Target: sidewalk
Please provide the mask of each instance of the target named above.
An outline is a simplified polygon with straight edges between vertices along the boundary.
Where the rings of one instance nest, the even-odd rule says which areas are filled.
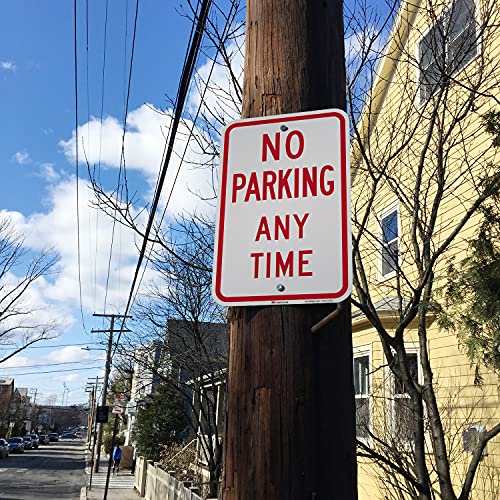
[[[134,489],[134,477],[127,468],[115,474],[111,472],[107,498],[110,500],[139,500],[140,497]],[[92,474],[92,490],[89,492],[90,476],[90,454],[87,450],[86,457],[86,467],[85,472],[87,476],[87,485],[81,489],[80,499],[92,499],[99,500],[103,499],[104,492],[106,481],[108,465],[108,458],[101,453],[99,472]]]

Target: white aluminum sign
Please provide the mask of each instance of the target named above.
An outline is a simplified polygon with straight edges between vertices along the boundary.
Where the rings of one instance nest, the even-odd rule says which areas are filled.
[[[340,302],[351,293],[351,244],[349,143],[348,118],[342,110],[332,109],[319,111],[240,120],[228,125],[224,131],[221,161],[213,278],[213,296],[218,303],[225,305],[256,305]]]
[[[118,414],[120,415],[125,413],[125,409],[127,404],[127,399],[125,395],[123,394],[115,394],[114,399],[112,411],[113,414]]]

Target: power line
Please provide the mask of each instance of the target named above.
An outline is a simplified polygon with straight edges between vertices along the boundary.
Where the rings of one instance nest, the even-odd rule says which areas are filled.
[[[100,121],[99,138],[98,170],[97,173],[98,182],[100,182],[101,163],[102,151],[102,138],[103,122],[105,87],[106,50],[107,48],[107,36],[108,14],[109,0],[106,0],[105,7],[104,35],[103,46],[103,61],[102,68],[101,91]],[[96,208],[95,245],[95,249],[94,253],[95,257],[94,264],[94,287],[93,308],[96,309],[97,281],[97,266],[99,223],[99,210]],[[94,176],[95,174],[95,165],[94,167]]]
[[[72,364],[87,364],[100,362],[103,360],[99,359],[95,359],[97,360],[77,361],[68,362],[48,363],[32,365],[28,365],[16,367],[15,366],[7,367],[6,370],[19,369],[34,368],[43,367],[56,366]],[[1,369],[1,364],[0,367]]]
[[[122,171],[123,173],[123,185],[127,191],[125,152],[125,140],[129,106],[130,93],[136,40],[138,14],[139,8],[139,0],[136,0],[136,6],[131,51],[128,80],[127,93],[125,104],[122,135],[121,148],[120,162],[118,178],[118,183],[116,191],[116,203],[118,206],[120,193],[120,187],[122,180]],[[116,213],[117,209],[115,206],[115,215],[113,219],[110,250],[108,262],[105,295],[103,311],[106,312],[107,298],[108,294],[110,274],[116,224]]]
[[[13,378],[21,376],[47,374],[54,373],[71,372],[78,371],[95,370],[99,368],[97,367],[90,367],[86,368],[80,368],[66,369],[47,371],[40,371],[24,373],[19,373],[8,375],[3,375],[6,377],[11,377]]]
[[[37,346],[29,346],[24,349],[47,349],[61,347],[83,346],[96,345],[103,345],[102,343],[98,342],[87,342],[86,343],[82,343],[60,344],[53,345]]]
[[[174,143],[177,131],[181,118],[188,92],[192,76],[196,63],[209,11],[211,4],[211,0],[203,0],[198,18],[197,27],[194,33],[191,46],[189,47],[186,62],[184,66],[180,81],[177,102],[168,143],[168,146],[154,198],[143,239],[143,241],[133,279],[124,315],[128,314],[134,293],[135,288],[146,250],[156,211],[157,210],[163,186],[173,150]],[[120,331],[117,341],[117,346],[121,336]],[[125,319],[122,322],[123,329]]]
[[[209,82],[213,73],[217,61],[217,57],[221,49],[225,33],[231,27],[232,12],[233,6],[235,10],[236,15],[236,6],[232,5],[226,20],[226,23],[222,32],[221,41],[214,56],[211,67],[206,79],[203,92],[200,92],[201,98],[195,115],[191,127],[182,156],[180,158],[180,162],[166,203],[158,227],[161,228],[169,204],[182,166],[192,137],[194,129],[203,105],[205,97],[209,87]],[[151,260],[151,256],[153,249],[152,245],[146,259],[146,263],[143,269],[135,294],[132,300],[132,304],[134,303],[138,293],[146,271],[147,265]]]
[[[78,270],[79,292],[80,309],[82,322],[85,332],[87,333],[84,317],[83,308],[82,291],[81,268],[81,258],[80,235],[80,224],[79,201],[79,152],[78,129],[78,75],[77,52],[77,1],[74,0],[74,82],[75,104],[75,142],[76,152],[75,156],[76,164],[76,203],[77,225],[77,250]]]

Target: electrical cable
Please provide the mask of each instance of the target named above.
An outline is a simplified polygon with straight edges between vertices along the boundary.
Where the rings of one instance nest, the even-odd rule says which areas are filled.
[[[105,76],[106,62],[107,40],[108,13],[109,9],[109,0],[106,0],[105,5],[104,35],[103,46],[103,61],[102,66],[101,89],[100,118],[99,141],[99,148],[97,168],[97,180],[100,184],[101,163],[102,153],[102,142],[103,120],[105,93]],[[97,296],[97,260],[98,250],[99,230],[99,209],[96,209],[95,245],[94,276],[94,287],[93,308],[95,311]],[[95,176],[95,170],[94,172],[94,178]]]
[[[122,136],[121,146],[120,165],[118,177],[118,183],[116,193],[116,200],[115,202],[118,206],[119,200],[122,171],[123,168],[123,174],[124,186],[126,186],[125,148],[125,140],[130,96],[132,73],[134,59],[138,17],[139,5],[139,0],[136,0],[136,7],[132,42],[127,91],[124,114]],[[105,294],[103,311],[106,313],[107,299],[108,295],[110,275],[115,233],[116,225],[116,213],[117,209],[115,205],[115,215],[113,219],[110,250],[108,261],[108,266],[107,273]]]
[[[143,240],[129,295],[125,312],[125,316],[128,315],[135,288],[146,250],[156,211],[157,210],[162,190],[173,149],[175,139],[189,89],[192,76],[200,48],[206,22],[212,1],[210,0],[203,0],[201,7],[196,30],[194,33],[191,46],[189,47],[187,59],[181,77],[179,88],[179,96],[175,111],[170,134],[166,156],[162,167],[157,189],[154,197]],[[117,341],[118,346],[126,318],[124,316],[121,326]]]
[[[76,204],[77,226],[77,250],[78,270],[79,292],[80,309],[83,328],[88,335],[85,323],[83,309],[81,270],[81,257],[80,234],[79,194],[79,152],[78,129],[78,75],[77,52],[77,1],[74,0],[74,82],[75,104],[75,141],[76,151],[75,157],[76,165]]]
[[[166,203],[158,227],[161,228],[173,191],[187,152],[199,114],[203,105],[206,93],[209,87],[209,82],[213,73],[217,61],[217,57],[221,49],[221,46],[219,46],[214,56],[205,84],[197,110],[193,120],[182,156],[180,158],[180,162]],[[146,263],[143,268],[142,273],[136,288],[135,294],[132,300],[132,305],[135,301],[143,280],[148,263],[151,261],[151,255],[153,248],[151,247],[148,255],[146,258]],[[221,39],[223,39],[224,35],[231,25],[230,21],[233,5],[232,5],[228,15]]]
[[[86,82],[87,104],[87,148],[89,152],[91,150],[90,131],[90,95],[89,72],[89,0],[85,0],[85,14],[86,36]],[[89,250],[89,258],[90,264],[89,268],[90,286],[94,284],[93,293],[94,298],[96,293],[95,286],[95,280],[92,274],[92,242],[91,233],[92,235],[91,226],[91,210],[89,206],[87,209],[88,217],[88,226],[89,236],[88,240]]]
[[[56,366],[72,364],[87,364],[100,362],[103,360],[101,359],[96,359],[98,360],[78,361],[67,362],[51,363],[40,364],[32,365],[28,365],[16,367],[14,366],[8,367],[6,368],[7,370],[32,368],[45,367]]]
[[[69,372],[80,371],[95,370],[100,368],[98,367],[89,367],[85,368],[82,368],[66,369],[47,371],[41,371],[22,373],[18,373],[10,375],[5,375],[5,377],[12,378],[18,377],[20,376],[37,375],[55,373]]]
[[[104,345],[103,343],[95,342],[88,342],[84,343],[64,344],[49,345],[43,346],[29,346],[24,349],[48,349],[60,347],[64,347],[83,346],[87,346],[95,344],[100,345]]]

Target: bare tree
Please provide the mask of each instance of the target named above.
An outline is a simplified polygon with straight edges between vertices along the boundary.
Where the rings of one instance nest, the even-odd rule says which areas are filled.
[[[208,487],[210,495],[216,495],[222,467],[222,437],[219,419],[222,408],[219,373],[227,364],[227,334],[223,310],[211,299],[211,262],[213,251],[213,224],[198,218],[179,219],[168,235],[162,235],[171,251],[160,249],[151,258],[156,277],[146,288],[139,299],[134,311],[133,333],[127,336],[127,344],[122,347],[124,356],[131,357],[152,375],[145,378],[144,383],[154,384],[154,379],[173,388],[183,396],[192,435],[197,436],[209,473]]]
[[[24,237],[16,231],[10,218],[2,218],[0,222],[0,346],[15,346],[0,354],[0,364],[11,358],[34,343],[55,337],[57,322],[42,322],[36,317],[41,311],[35,307],[29,299],[29,295],[37,282],[52,273],[57,258],[51,250],[45,250],[34,256],[29,255],[24,245]]]
[[[352,60],[348,85],[349,109],[352,117],[354,169],[353,192],[353,229],[354,287],[353,302],[378,334],[388,369],[405,403],[404,413],[410,423],[405,447],[386,433],[372,432],[370,445],[360,441],[360,453],[394,476],[394,487],[400,486],[412,497],[425,498],[468,499],[486,444],[500,433],[498,417],[489,415],[477,439],[461,484],[454,483],[452,476],[452,451],[447,440],[449,434],[444,424],[446,410],[440,403],[436,376],[429,349],[429,341],[436,332],[435,317],[438,309],[436,289],[446,278],[445,263],[450,256],[460,254],[479,217],[480,208],[500,187],[500,173],[484,130],[482,115],[498,102],[499,77],[498,66],[490,52],[497,30],[500,13],[494,1],[481,2],[480,13],[473,1],[457,0],[451,3],[429,0],[416,3],[402,2],[386,44],[376,47],[383,34],[359,18],[359,51]],[[392,202],[399,208],[386,216],[382,210]]]

